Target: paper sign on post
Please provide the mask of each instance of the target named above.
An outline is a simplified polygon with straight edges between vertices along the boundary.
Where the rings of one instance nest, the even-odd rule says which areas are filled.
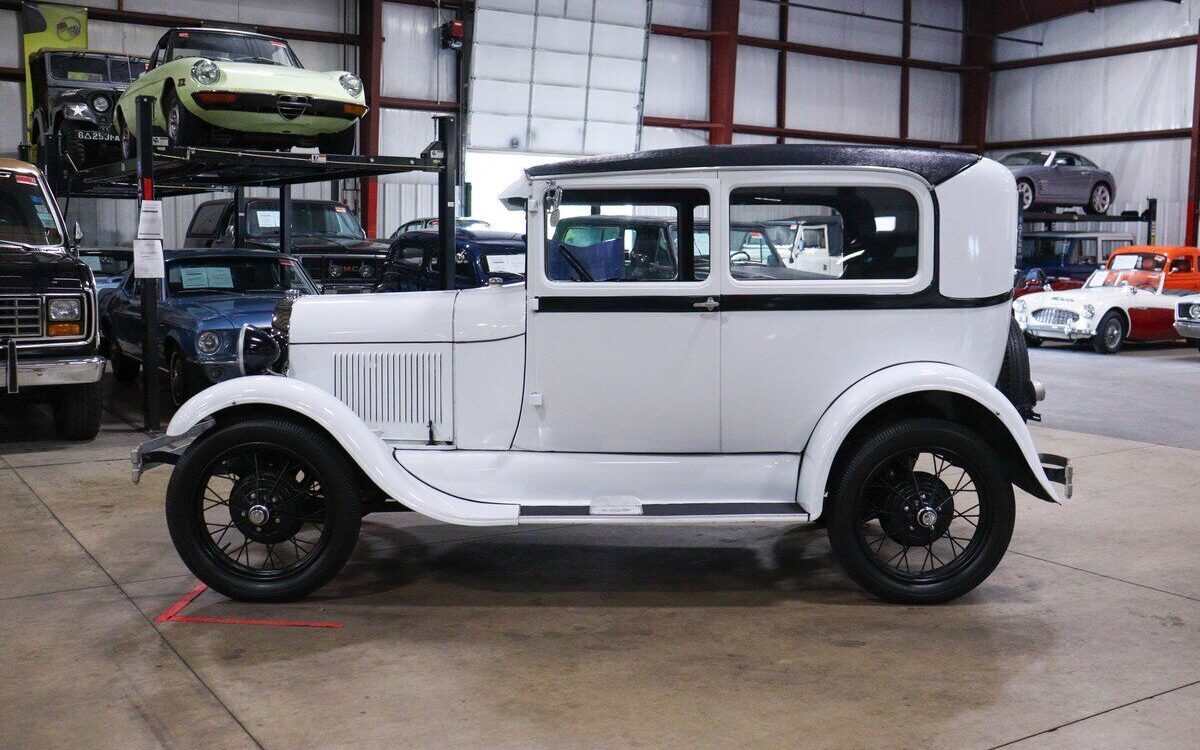
[[[139,215],[137,239],[152,239],[162,241],[164,237],[163,208],[161,200],[146,200],[141,203]]]
[[[136,239],[133,247],[134,265],[134,277],[139,278],[164,278],[164,260],[161,240],[153,239]]]

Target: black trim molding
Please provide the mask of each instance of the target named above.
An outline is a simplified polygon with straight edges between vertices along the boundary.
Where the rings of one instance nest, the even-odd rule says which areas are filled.
[[[930,286],[922,292],[907,294],[738,294],[715,296],[559,296],[538,298],[538,312],[551,313],[688,313],[805,310],[861,310],[952,309],[983,308],[1006,304],[1012,300],[1011,291],[987,297],[971,298],[948,298]],[[711,298],[720,305],[712,310],[700,306]]]

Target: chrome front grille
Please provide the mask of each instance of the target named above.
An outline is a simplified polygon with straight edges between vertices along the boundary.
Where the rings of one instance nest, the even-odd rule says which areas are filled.
[[[296,96],[280,95],[277,100],[277,109],[280,115],[286,119],[294,119],[306,113],[310,106],[310,101],[308,97],[302,96]]]
[[[1051,325],[1073,325],[1079,318],[1078,314],[1069,310],[1054,308],[1043,308],[1033,312],[1032,317],[1038,322]]]
[[[42,335],[42,306],[41,299],[37,297],[0,297],[0,338],[34,338]]]

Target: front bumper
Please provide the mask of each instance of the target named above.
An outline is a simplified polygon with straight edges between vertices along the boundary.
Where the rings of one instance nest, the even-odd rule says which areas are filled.
[[[1089,329],[1081,329],[1069,324],[1058,325],[1041,323],[1034,321],[1018,321],[1020,328],[1027,334],[1038,338],[1071,341],[1089,340],[1095,337],[1095,332]]]
[[[105,358],[98,356],[58,357],[42,357],[22,359],[18,353],[14,358],[6,355],[3,362],[4,380],[4,390],[11,394],[26,388],[53,386],[90,384],[97,382],[102,378],[106,362]],[[7,347],[9,353],[13,353],[16,347]]]
[[[1200,321],[1182,320],[1176,320],[1174,325],[1175,329],[1180,336],[1186,339],[1200,339]]]
[[[132,482],[138,484],[143,471],[161,465],[175,465],[184,449],[197,437],[212,427],[215,423],[214,418],[207,418],[198,423],[184,434],[176,436],[164,435],[151,439],[140,444],[131,451]]]

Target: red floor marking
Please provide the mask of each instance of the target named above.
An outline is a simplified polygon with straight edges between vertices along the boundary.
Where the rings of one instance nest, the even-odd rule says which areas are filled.
[[[204,592],[208,587],[203,583],[199,583],[154,619],[155,623],[177,622],[247,625],[273,627],[296,627],[337,629],[343,627],[343,623],[328,621],[314,621],[225,617],[181,615],[181,611]]]

